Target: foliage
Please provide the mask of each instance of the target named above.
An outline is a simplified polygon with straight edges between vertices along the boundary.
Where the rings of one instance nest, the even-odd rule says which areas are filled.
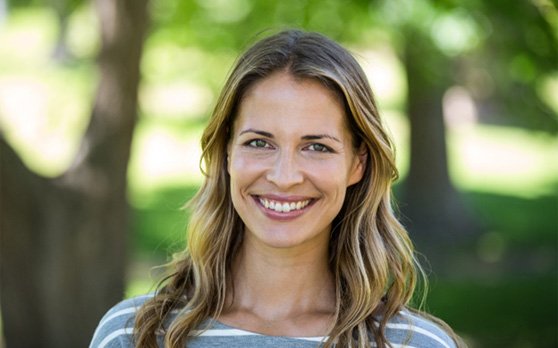
[[[144,96],[149,94],[149,84],[156,82],[166,86],[180,79],[206,83],[214,90],[218,89],[237,51],[252,42],[259,33],[288,26],[320,31],[336,39],[364,46],[387,40],[400,51],[408,30],[420,31],[425,36],[425,44],[451,63],[453,73],[451,83],[465,86],[475,99],[481,114],[481,121],[556,132],[556,109],[551,109],[540,93],[543,84],[557,74],[556,9],[549,1],[418,1],[406,0],[348,1],[316,0],[294,1],[214,0],[152,1],[153,23],[143,64],[145,87]],[[490,183],[478,188],[473,184],[461,188],[482,223],[485,233],[477,240],[462,247],[461,253],[454,257],[455,275],[442,274],[434,283],[429,302],[431,311],[442,317],[479,346],[555,346],[556,306],[556,197],[549,194],[521,197],[511,187],[508,194],[490,190]],[[179,209],[197,187],[193,185],[151,189],[131,196],[135,221],[132,235],[136,256],[162,258],[182,246],[187,218]],[[55,99],[62,106],[49,108],[48,115],[64,112],[68,105],[76,103],[83,107],[91,93],[83,81],[92,82],[89,61],[75,66],[63,68],[64,78],[51,66],[25,70],[26,77],[39,77],[44,85],[63,92]],[[40,6],[37,0],[11,0],[10,10],[26,11],[26,6]],[[145,108],[142,125],[165,118],[152,109]],[[196,128],[203,120],[202,110],[180,124]],[[7,57],[2,61],[0,74],[9,75],[15,70]],[[538,177],[517,177],[514,186],[523,186],[522,181],[536,182]],[[436,73],[438,65],[426,60],[420,64]],[[64,92],[60,79],[76,90]],[[84,122],[71,121],[77,125],[73,132],[80,133]],[[511,158],[530,155],[508,151],[507,156]],[[541,176],[554,177],[549,166]],[[49,120],[57,127],[68,120]],[[488,143],[483,154],[491,152]],[[555,192],[556,186],[544,190]],[[158,59],[167,54],[167,60]],[[511,141],[520,142],[516,136]],[[82,82],[74,82],[75,76]]]
[[[419,43],[431,50],[437,50],[450,59],[453,83],[465,86],[474,97],[481,115],[481,121],[500,124],[513,124],[520,127],[543,130],[554,134],[558,133],[557,109],[552,109],[550,97],[541,92],[541,88],[558,70],[558,11],[553,3],[542,1],[449,1],[436,1],[382,0],[372,14],[373,22],[382,27],[390,29],[394,42],[400,45],[412,34],[420,33],[426,40]],[[420,63],[423,69],[430,69],[435,77],[441,65],[426,59]]]

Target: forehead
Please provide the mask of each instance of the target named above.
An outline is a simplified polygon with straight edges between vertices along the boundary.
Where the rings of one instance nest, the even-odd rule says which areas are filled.
[[[341,105],[343,104],[341,98],[330,88],[316,78],[297,77],[287,71],[279,71],[255,82],[247,89],[241,100],[248,98],[253,98],[272,97],[277,99],[290,98],[294,95],[299,95],[312,96],[314,100],[328,100],[335,101]]]
[[[315,79],[299,79],[286,72],[277,72],[257,82],[247,90],[240,103],[234,124],[236,129],[239,124],[257,124],[269,122],[271,120],[280,121],[281,128],[292,123],[303,123],[321,128],[334,127],[340,130],[347,130],[347,119],[342,101],[336,93]]]

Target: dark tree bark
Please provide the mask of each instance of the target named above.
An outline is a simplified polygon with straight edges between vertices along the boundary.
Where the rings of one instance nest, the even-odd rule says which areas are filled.
[[[95,0],[103,40],[98,62],[100,78],[90,122],[72,166],[60,177],[48,180],[29,171],[6,141],[0,136],[0,218],[1,240],[0,249],[1,303],[5,340],[8,348],[29,347],[86,347],[103,312],[123,297],[128,229],[128,207],[126,197],[126,176],[132,136],[137,117],[137,94],[140,75],[140,60],[147,21],[147,0]]]
[[[409,32],[406,41],[404,60],[407,74],[408,92],[408,113],[410,121],[410,168],[403,192],[403,211],[413,237],[422,249],[443,249],[465,239],[475,231],[474,225],[458,193],[452,184],[448,171],[448,166],[445,128],[442,107],[442,98],[451,81],[451,62],[439,52],[418,32]]]

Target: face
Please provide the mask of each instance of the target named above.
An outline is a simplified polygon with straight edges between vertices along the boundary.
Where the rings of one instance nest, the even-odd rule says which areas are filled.
[[[366,155],[354,149],[351,135],[346,124],[344,111],[340,102],[332,92],[318,82],[310,79],[296,80],[287,73],[280,71],[256,83],[245,95],[239,107],[228,148],[228,168],[233,205],[245,224],[245,242],[255,243],[274,248],[311,248],[317,246],[327,247],[332,222],[342,207],[347,187],[358,182],[362,177]]]

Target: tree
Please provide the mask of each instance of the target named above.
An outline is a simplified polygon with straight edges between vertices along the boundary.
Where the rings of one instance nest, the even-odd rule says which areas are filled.
[[[436,256],[433,252],[453,245],[476,232],[474,223],[452,182],[448,170],[446,135],[442,106],[443,95],[451,85],[451,61],[442,54],[419,31],[409,31],[406,36],[403,59],[406,70],[408,91],[407,100],[407,112],[410,123],[410,162],[409,173],[403,189],[402,199],[405,204],[402,208],[408,225],[422,250],[429,249],[431,259]]]
[[[447,250],[447,246],[474,236],[478,228],[451,182],[448,174],[444,120],[442,110],[442,99],[446,91],[454,85],[464,86],[473,97],[479,112],[480,122],[494,122],[521,126],[556,133],[555,113],[542,100],[536,91],[542,80],[557,70],[558,52],[549,13],[556,10],[553,5],[534,2],[511,2],[497,0],[488,2],[470,2],[462,5],[452,1],[415,3],[398,1],[402,8],[397,19],[399,28],[405,36],[401,49],[407,77],[408,89],[407,110],[410,122],[411,142],[410,170],[403,191],[403,211],[410,222],[409,227],[423,247],[442,244],[442,248]]]
[[[147,23],[147,0],[96,0],[95,4],[100,22],[101,46],[98,61],[100,78],[89,125],[83,138],[77,155],[69,169],[59,177],[51,179],[42,177],[30,171],[11,148],[4,138],[0,136],[0,213],[1,242],[0,246],[1,304],[5,338],[8,347],[86,347],[96,324],[105,310],[122,298],[128,229],[128,208],[126,198],[126,174],[132,136],[137,117],[137,96],[140,77],[140,60]]]

